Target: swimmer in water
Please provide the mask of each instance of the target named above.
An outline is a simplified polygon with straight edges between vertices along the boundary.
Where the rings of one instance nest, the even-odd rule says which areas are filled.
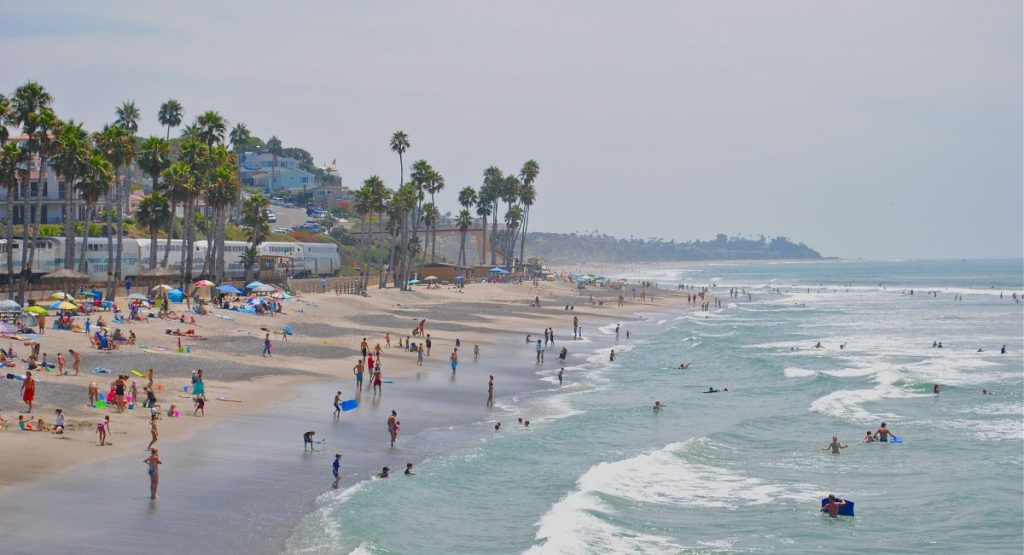
[[[715,393],[719,392],[719,390],[712,388],[714,387],[709,387],[709,389],[703,393]]]
[[[660,411],[665,405],[661,404],[661,402],[660,401],[656,401],[653,407],[653,411],[656,412]]]
[[[821,508],[820,512],[827,513],[831,517],[835,519],[838,515],[839,508],[846,504],[845,500],[836,498],[835,494],[828,494],[828,502]]]
[[[871,432],[867,430],[865,437],[863,438],[863,442],[866,443],[870,443],[874,442],[874,437],[873,437]]]
[[[933,389],[933,393],[936,395],[940,394],[941,388],[940,384],[934,384]]]
[[[824,347],[822,345],[819,340],[814,346],[814,348],[818,348],[819,349]]]
[[[893,433],[886,427],[886,423],[882,422],[880,426],[874,434],[875,438],[880,442],[888,442],[890,436],[895,437]]]
[[[834,435],[830,444],[825,448],[821,451],[827,451],[831,449],[832,453],[837,455],[840,454],[840,449],[848,447],[840,443],[836,435]]]
[[[680,363],[680,366],[679,364],[678,369],[688,369],[690,365],[689,361],[685,363]]]

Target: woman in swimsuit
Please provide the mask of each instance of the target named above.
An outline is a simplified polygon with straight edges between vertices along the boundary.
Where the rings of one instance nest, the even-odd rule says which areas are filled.
[[[148,471],[150,478],[150,482],[151,499],[156,499],[159,480],[159,465],[163,463],[158,454],[158,449],[154,447],[150,448],[151,454],[148,458],[142,461],[148,465]]]

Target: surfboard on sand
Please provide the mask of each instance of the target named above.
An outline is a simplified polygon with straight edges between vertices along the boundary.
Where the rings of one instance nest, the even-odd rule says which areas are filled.
[[[237,399],[218,397],[217,399],[218,401],[231,402],[241,403],[242,401],[238,399]]]
[[[145,375],[137,370],[135,369],[131,369],[130,372],[134,375],[141,378],[145,377]]]
[[[341,402],[341,411],[347,411],[352,410],[358,407],[358,400],[354,399],[349,400]]]
[[[854,515],[854,502],[849,499],[845,499],[845,504],[839,507],[838,512],[838,516],[848,516],[852,517],[856,515]],[[828,502],[828,498],[823,498],[821,501],[821,506],[824,507]]]

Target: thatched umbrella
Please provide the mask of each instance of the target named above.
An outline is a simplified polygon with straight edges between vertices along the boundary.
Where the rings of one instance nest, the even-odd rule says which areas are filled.
[[[89,280],[89,276],[84,273],[69,269],[62,269],[57,271],[46,274],[41,277],[42,281],[50,283],[59,283],[62,291],[74,290],[76,285],[82,285],[87,284]]]

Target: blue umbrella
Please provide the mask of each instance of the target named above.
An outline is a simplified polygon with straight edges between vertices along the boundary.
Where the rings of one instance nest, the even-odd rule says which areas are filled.
[[[242,294],[243,292],[237,288],[231,285],[227,284],[225,285],[217,286],[215,289],[220,292],[227,293],[238,294]]]
[[[247,290],[248,289],[253,289],[260,286],[264,285],[262,282],[258,281],[253,281],[246,285]]]
[[[495,267],[490,269],[491,274],[492,273],[507,274],[509,273],[509,271],[499,267]]]
[[[416,279],[412,279],[408,281],[409,282],[407,283],[412,285],[420,283],[420,280]]]
[[[179,289],[173,289],[168,291],[167,295],[168,299],[172,302],[179,303],[183,301],[184,297],[184,293]]]
[[[455,281],[463,281],[465,280],[465,276],[461,275],[455,276]]]

